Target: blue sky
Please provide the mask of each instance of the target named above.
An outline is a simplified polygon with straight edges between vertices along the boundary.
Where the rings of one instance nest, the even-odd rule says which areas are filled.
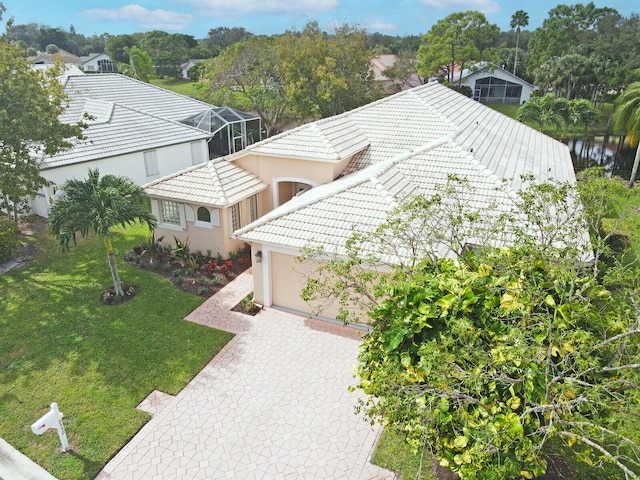
[[[52,0],[0,0],[8,8],[4,18],[14,17],[17,24],[34,23],[67,29],[73,24],[77,32],[88,36],[107,32],[113,34],[131,33],[159,29],[174,33],[185,33],[198,38],[204,38],[209,30],[220,26],[243,27],[255,34],[267,34],[282,33],[287,30],[301,30],[309,20],[317,20],[323,29],[330,30],[333,25],[346,23],[355,24],[370,31],[392,35],[425,34],[435,22],[453,12],[468,10],[482,11],[489,20],[504,30],[508,30],[511,15],[517,10],[524,9],[530,16],[529,30],[540,27],[549,10],[558,4],[588,3],[587,1],[521,0]],[[626,16],[633,12],[640,12],[640,5],[634,0],[594,0],[597,7],[610,6]]]

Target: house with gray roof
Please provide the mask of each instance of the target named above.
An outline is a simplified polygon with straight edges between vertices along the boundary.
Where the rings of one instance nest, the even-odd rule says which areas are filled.
[[[225,107],[218,107],[118,74],[85,75],[75,74],[70,69],[63,77],[65,92],[69,99],[68,107],[61,117],[63,122],[74,123],[83,120],[87,126],[83,133],[85,138],[74,140],[71,148],[40,160],[41,175],[50,182],[31,200],[32,211],[46,217],[49,208],[60,194],[59,188],[67,179],[85,177],[89,169],[98,168],[102,174],[124,175],[141,185],[201,163],[233,153],[260,139],[260,121],[259,117]]]
[[[576,182],[567,146],[438,83],[430,83],[388,97],[340,115],[307,124],[252,145],[242,151],[222,159],[260,180],[265,186],[257,195],[258,220],[240,216],[233,225],[241,225],[228,236],[251,244],[253,255],[254,296],[257,303],[308,313],[309,307],[299,296],[307,273],[295,260],[305,247],[318,247],[337,255],[345,254],[345,243],[355,229],[370,230],[381,224],[392,210],[405,200],[415,195],[431,196],[453,176],[465,179],[465,190],[460,195],[460,201],[480,211],[499,213],[512,209],[512,197],[526,185],[523,175],[532,176],[534,182]],[[437,252],[441,257],[453,256],[444,243]],[[472,232],[466,240],[470,244],[482,243]],[[147,191],[154,197],[158,194],[148,186]],[[159,188],[163,181],[153,183],[153,189]],[[165,198],[172,199],[172,193],[165,190]],[[183,234],[190,235],[190,230],[185,227]]]

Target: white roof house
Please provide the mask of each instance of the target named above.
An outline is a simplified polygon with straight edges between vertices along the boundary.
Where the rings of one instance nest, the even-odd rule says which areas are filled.
[[[62,79],[69,102],[67,110],[61,115],[61,120],[70,124],[83,120],[88,126],[83,132],[84,138],[73,141],[72,147],[55,155],[43,158],[41,162],[41,175],[52,183],[36,195],[32,202],[33,212],[46,217],[50,205],[55,201],[58,188],[66,179],[86,176],[88,168],[98,168],[105,174],[126,175],[140,185],[218,156],[224,155],[246,146],[250,139],[251,127],[259,139],[259,118],[229,109],[216,107],[118,74],[75,75],[69,70]],[[194,123],[194,117],[207,120]]]
[[[567,146],[458,93],[438,83],[430,83],[391,96],[337,116],[310,123],[255,144],[225,160],[252,173],[269,187],[261,192],[262,217],[235,230],[235,238],[250,243],[258,263],[253,264],[255,302],[307,312],[309,307],[299,298],[303,280],[294,259],[306,247],[321,247],[338,254],[344,253],[344,246],[354,229],[373,229],[385,220],[388,213],[406,198],[417,194],[431,196],[454,175],[467,180],[467,186],[461,196],[466,205],[497,214],[512,208],[512,195],[524,186],[521,175],[533,175],[535,182],[557,181],[575,183],[575,175]],[[443,257],[452,254],[444,244],[437,253]],[[480,241],[471,234],[467,241],[472,244]]]
[[[532,91],[538,88],[534,85],[508,71],[501,67],[491,65],[484,62],[480,62],[469,69],[462,70],[462,81],[460,85],[470,87],[473,99],[483,103],[496,103],[521,105],[529,99]],[[456,73],[456,84],[460,76],[460,73]]]

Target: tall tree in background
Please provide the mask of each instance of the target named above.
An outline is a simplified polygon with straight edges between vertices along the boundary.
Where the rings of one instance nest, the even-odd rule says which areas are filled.
[[[90,170],[87,178],[83,180],[74,179],[68,180],[61,186],[64,194],[52,207],[49,212],[49,231],[56,237],[63,248],[68,249],[72,240],[75,244],[78,232],[84,239],[91,231],[104,238],[110,268],[116,295],[124,296],[110,235],[111,229],[117,225],[126,226],[138,222],[145,224],[154,229],[157,222],[154,216],[146,207],[146,195],[142,188],[126,177],[107,175],[100,177],[98,169]]]
[[[631,146],[637,146],[628,188],[633,188],[640,163],[640,81],[631,84],[627,87],[617,100],[616,104],[617,106],[615,114],[615,125],[617,130],[626,132]]]
[[[153,61],[150,55],[134,45],[130,47],[124,47],[124,51],[128,58],[128,64],[123,64],[118,67],[121,73],[127,76],[149,83],[154,74]]]
[[[336,28],[332,34],[321,31],[317,22],[309,22],[301,33],[289,32],[277,39],[277,53],[282,62],[280,70],[286,84],[292,108],[299,117],[306,118],[329,117],[368,103],[374,97],[373,78],[370,66],[371,52],[365,47],[366,35],[364,31],[349,25],[343,25]]]
[[[16,44],[9,41],[7,33],[0,35],[0,129],[0,202],[7,211],[12,211],[16,221],[23,208],[28,197],[33,196],[47,181],[40,176],[40,163],[45,156],[52,155],[71,146],[71,139],[82,137],[82,123],[68,124],[60,122],[58,118],[66,109],[66,98],[63,87],[56,78],[63,73],[64,66],[59,62],[44,71],[34,70],[24,56],[25,52]],[[5,10],[0,2],[0,21]],[[11,25],[9,21],[8,31]]]
[[[455,73],[469,66],[476,61],[493,61],[498,58],[490,49],[493,45],[500,32],[497,25],[489,23],[482,13],[475,11],[468,11],[452,14],[437,22],[423,38],[423,42],[418,51],[418,71],[425,79],[443,73],[450,84],[455,82]]]
[[[227,47],[220,55],[205,63],[204,72],[205,81],[199,84],[205,89],[211,101],[216,104],[230,105],[239,109],[256,111],[261,118],[267,137],[274,134],[288,111],[290,103],[285,82],[281,75],[280,60],[276,50],[276,39],[272,37],[258,37],[250,36]]]
[[[521,31],[521,27],[526,27],[529,23],[529,17],[528,13],[522,10],[518,10],[512,15],[510,25],[511,28],[515,28],[516,32],[516,36],[515,57],[514,61],[513,74],[516,75],[517,70],[518,52],[520,35]]]

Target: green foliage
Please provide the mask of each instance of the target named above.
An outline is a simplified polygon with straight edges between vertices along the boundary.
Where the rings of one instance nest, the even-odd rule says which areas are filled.
[[[629,184],[631,188],[634,184],[640,163],[640,82],[634,82],[625,89],[616,102],[618,108],[615,113],[615,126],[618,131],[626,131],[628,136],[630,145],[637,146],[634,162]],[[640,72],[638,69],[636,73]]]
[[[309,22],[301,33],[287,32],[277,40],[277,53],[281,61],[280,71],[285,80],[287,94],[291,102],[291,108],[301,118],[326,117],[339,114],[365,104],[372,100],[375,96],[373,89],[373,76],[370,66],[371,53],[366,46],[366,36],[364,30],[348,25],[337,26],[332,34],[321,31],[317,22]]]
[[[360,406],[370,417],[403,432],[415,452],[428,445],[440,462],[466,479],[532,478],[546,472],[545,446],[552,437],[563,441],[581,462],[611,463],[634,479],[640,466],[635,460],[639,452],[638,437],[627,437],[621,426],[638,413],[640,370],[639,272],[635,265],[608,267],[599,260],[607,253],[606,239],[600,236],[598,227],[605,216],[624,213],[613,206],[621,187],[593,173],[577,191],[573,185],[532,184],[514,198],[512,212],[495,217],[458,206],[455,183],[430,199],[415,198],[391,214],[385,224],[374,232],[355,234],[346,247],[347,254],[323,264],[310,280],[304,293],[309,299],[336,296],[343,305],[365,307],[373,327],[362,346],[359,361],[359,386],[369,397]],[[465,248],[465,239],[476,238],[478,227],[486,230],[484,239],[477,248]],[[455,259],[442,257],[444,243]],[[588,242],[587,229],[591,229],[593,244]],[[307,252],[307,257],[316,258],[317,252]],[[390,261],[387,269],[375,268]],[[578,207],[579,198],[584,202],[584,209]]]
[[[115,291],[119,295],[123,295],[110,236],[110,232],[116,225],[130,226],[137,222],[148,225],[149,228],[155,228],[157,221],[147,208],[148,202],[143,189],[128,178],[119,176],[109,175],[100,176],[98,169],[89,170],[88,177],[82,180],[76,179],[67,180],[62,186],[64,194],[49,210],[49,230],[58,240],[62,249],[68,249],[72,240],[75,245],[78,232],[85,239],[91,231],[104,238]]]
[[[240,109],[256,111],[260,116],[269,137],[280,127],[288,112],[290,103],[285,80],[280,72],[281,62],[276,50],[276,42],[275,38],[251,36],[226,48],[221,55],[207,62],[203,62],[202,72],[207,81],[201,84],[213,102],[220,104],[229,104]]]
[[[130,47],[124,47],[124,51],[128,58],[128,63],[119,66],[119,71],[124,75],[149,83],[154,74],[154,66],[152,57],[147,53],[134,45]]]
[[[482,13],[475,11],[466,11],[452,14],[437,22],[423,38],[423,42],[418,51],[418,71],[425,79],[438,75],[444,75],[446,81],[453,84],[455,71],[460,71],[471,66],[473,62],[482,60],[490,62],[498,59],[491,49],[500,32],[499,28],[495,24],[490,24]]]
[[[19,232],[17,224],[11,220],[0,218],[0,263],[10,259],[17,252],[20,245]]]
[[[69,252],[60,252],[52,238],[44,232],[37,234],[38,255],[24,267],[0,275],[0,358],[1,436],[56,477],[67,480],[87,480],[95,478],[99,471],[149,420],[150,416],[135,407],[155,389],[174,395],[178,394],[227,342],[231,334],[182,320],[204,300],[177,290],[169,281],[154,273],[124,265],[122,270],[129,282],[140,287],[140,292],[134,299],[117,306],[100,306],[99,299],[110,276],[104,265],[104,246],[101,239],[92,236]],[[73,454],[61,454],[58,436],[53,431],[41,436],[33,435],[28,426],[56,399],[65,415],[65,424]],[[146,226],[113,230],[114,241],[124,252],[143,241],[147,234]]]
[[[65,66],[59,61],[45,71],[34,70],[24,56],[24,52],[19,45],[11,42],[6,32],[0,36],[0,76],[3,80],[0,84],[0,177],[0,206],[13,211],[15,220],[24,209],[26,198],[35,194],[47,181],[39,175],[39,164],[43,157],[51,155],[70,147],[72,138],[81,138],[82,123],[70,124],[60,122],[59,117],[66,109],[66,99],[62,85],[56,80]]]

